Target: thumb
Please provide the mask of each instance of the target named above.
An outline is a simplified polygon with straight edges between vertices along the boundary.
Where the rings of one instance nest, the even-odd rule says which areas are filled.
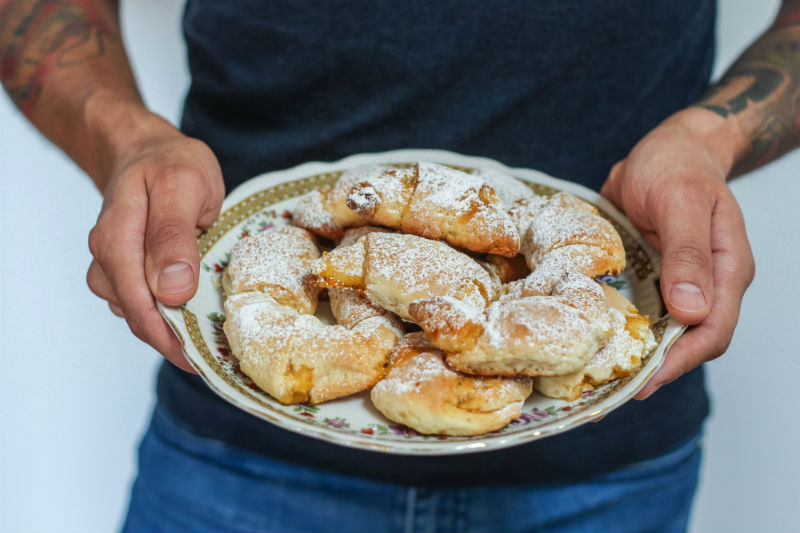
[[[669,313],[683,324],[696,324],[702,322],[710,311],[713,298],[714,285],[713,280],[713,262],[711,242],[711,221],[715,203],[713,195],[689,190],[685,191],[673,189],[669,197],[658,211],[659,220],[654,224],[662,247],[661,288]]]
[[[151,291],[157,300],[165,304],[174,306],[186,303],[196,293],[199,270],[199,252],[196,239],[198,223],[205,208],[205,199],[197,186],[197,179],[191,170],[172,171],[168,175],[156,180],[150,191],[147,226],[145,238],[145,274]]]

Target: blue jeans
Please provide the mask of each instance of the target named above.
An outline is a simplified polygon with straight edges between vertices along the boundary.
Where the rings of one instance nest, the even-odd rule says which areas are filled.
[[[329,531],[414,532],[579,531],[685,531],[697,483],[701,454],[699,434],[666,455],[580,482],[560,485],[490,486],[447,488],[409,487],[341,475],[275,461],[187,431],[159,406],[139,450],[139,473],[133,488],[124,532],[190,531]]]

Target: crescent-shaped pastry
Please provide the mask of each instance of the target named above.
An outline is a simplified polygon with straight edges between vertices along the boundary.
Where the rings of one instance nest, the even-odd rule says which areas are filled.
[[[607,309],[603,292],[598,283],[580,274],[566,272],[555,282],[551,294],[499,299],[484,311],[452,298],[440,297],[415,301],[410,304],[409,311],[412,317],[426,333],[433,344],[445,352],[448,364],[454,369],[471,374],[511,376],[515,375],[536,376],[561,375],[579,370],[608,339],[612,332],[607,316]]]
[[[347,198],[353,186],[389,170],[387,166],[364,166],[343,172],[335,184],[315,189],[301,198],[293,214],[293,222],[298,226],[306,229],[318,235],[337,241],[343,237],[344,229],[348,227],[363,226],[369,223],[366,218],[357,214],[347,206]]]
[[[519,228],[521,240],[520,252],[524,255],[529,267],[534,271],[546,255],[559,248],[570,245],[584,245],[594,247],[598,262],[607,264],[607,270],[596,274],[619,274],[625,267],[625,252],[620,236],[611,223],[601,216],[594,206],[568,193],[561,192],[549,197],[536,197],[519,201],[508,211]]]
[[[397,228],[403,232],[437,240],[441,239],[455,246],[478,252],[492,253],[512,257],[519,252],[519,238],[518,231],[492,187],[479,177],[437,164],[420,162],[410,169],[390,169],[357,183],[352,187],[347,200],[348,207],[371,223]]]
[[[371,392],[371,398],[376,408],[389,419],[407,426],[423,434],[436,434],[456,436],[478,435],[499,429],[520,416],[523,403],[531,392],[531,381],[527,378],[506,378],[469,376],[452,370],[445,364],[442,352],[431,345],[421,332],[409,334],[399,343],[390,358],[390,367],[386,377],[375,385]]]
[[[226,319],[223,327],[234,355],[239,359],[240,367],[258,386],[282,403],[317,403],[351,394],[372,387],[384,374],[388,355],[403,333],[399,320],[382,309],[361,305],[346,294],[336,296],[331,308],[344,325],[327,325],[310,313],[316,306],[316,288],[308,282],[313,256],[318,256],[313,236],[304,229],[285,226],[242,239],[232,250],[230,262],[224,275],[227,297],[225,303]],[[306,288],[313,287],[312,295]]]
[[[243,238],[231,249],[229,263],[222,276],[222,285],[227,295],[256,291],[268,294],[278,302],[293,308],[302,313],[312,313],[316,310],[319,288],[312,283],[309,274],[312,263],[320,256],[313,235],[303,229],[292,226],[281,226]]]
[[[609,316],[613,334],[604,347],[597,352],[581,370],[562,376],[534,378],[534,388],[545,395],[570,401],[579,398],[583,392],[591,390],[615,379],[630,376],[641,364],[641,359],[657,345],[650,324],[649,318],[640,314],[635,307],[613,287],[602,285],[609,308]]]
[[[402,334],[391,321],[381,314],[362,319],[350,328],[340,325],[327,325],[313,315],[297,313],[294,309],[277,303],[272,297],[262,293],[242,293],[228,298],[225,303],[226,318],[224,329],[233,352],[239,360],[241,370],[252,379],[255,384],[282,403],[288,404],[305,403],[314,404],[349,395],[369,388],[383,377],[388,356]]]
[[[449,296],[466,302],[482,309],[499,296],[501,285],[498,279],[473,259],[442,242],[427,239],[413,235],[393,233],[369,233],[351,245],[326,253],[312,266],[312,274],[316,283],[323,287],[335,287],[361,290],[373,304],[388,310],[407,320],[412,318],[408,312],[408,306],[413,300],[435,296]]]

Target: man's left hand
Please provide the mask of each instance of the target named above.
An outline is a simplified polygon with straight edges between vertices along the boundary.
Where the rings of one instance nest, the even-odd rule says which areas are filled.
[[[717,357],[726,351],[736,325],[744,292],[753,279],[755,268],[741,211],[726,182],[734,160],[706,121],[716,120],[710,112],[696,108],[673,116],[644,137],[625,158],[613,167],[601,193],[622,210],[650,244],[663,255],[660,277],[662,294],[670,314],[680,322],[692,326],[672,346],[662,367],[635,398],[645,399],[661,387],[703,363]]]

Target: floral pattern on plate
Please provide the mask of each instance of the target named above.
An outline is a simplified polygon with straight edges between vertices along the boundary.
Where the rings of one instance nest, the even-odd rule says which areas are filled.
[[[314,163],[253,179],[231,193],[217,222],[199,238],[203,272],[196,297],[180,308],[159,307],[162,313],[183,341],[187,358],[212,389],[231,403],[267,421],[296,432],[347,446],[394,453],[435,455],[472,452],[515,445],[565,431],[605,414],[631,398],[660,365],[665,350],[682,331],[680,326],[662,313],[663,308],[657,285],[658,259],[623,216],[594,192],[527,169],[510,169],[490,160],[468,157],[448,152],[406,150],[352,157],[337,163]],[[405,164],[417,160],[430,160],[467,170],[489,166],[521,179],[539,194],[549,194],[558,190],[567,190],[596,204],[620,231],[628,256],[628,266],[621,276],[604,276],[597,279],[620,290],[644,312],[658,318],[653,326],[660,346],[645,358],[642,368],[635,374],[589,392],[573,402],[551,399],[535,393],[526,402],[521,416],[500,430],[476,437],[454,437],[423,435],[387,420],[371,405],[368,392],[318,405],[282,405],[258,388],[241,370],[227,343],[222,326],[224,319],[221,275],[228,263],[230,248],[243,237],[272,227],[291,223],[291,212],[300,196],[313,188],[334,182],[344,169],[365,164]]]

